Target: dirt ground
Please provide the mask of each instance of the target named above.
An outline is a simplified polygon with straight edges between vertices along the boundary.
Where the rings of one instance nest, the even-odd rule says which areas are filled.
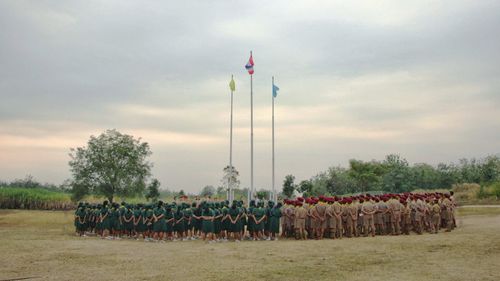
[[[0,256],[2,263],[0,270],[0,280],[31,277],[25,280],[238,280],[392,280],[500,280],[500,208],[474,208],[459,209],[459,228],[450,233],[401,236],[386,236],[337,240],[307,241],[284,240],[276,241],[207,244],[201,241],[155,243],[127,240],[103,240],[96,238],[74,237],[71,212],[52,211],[24,211],[0,210]]]

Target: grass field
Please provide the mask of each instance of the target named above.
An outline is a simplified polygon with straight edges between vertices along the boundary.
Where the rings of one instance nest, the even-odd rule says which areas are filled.
[[[95,238],[80,238],[73,235],[72,212],[47,211],[0,210],[0,256],[2,263],[0,270],[0,280],[31,277],[35,280],[235,280],[413,280],[500,280],[500,208],[478,208],[470,207],[459,210],[459,228],[450,233],[390,237],[356,238],[338,240],[308,241],[283,240],[270,242],[252,242],[207,244],[201,241],[175,242],[160,244],[126,240],[112,241]]]

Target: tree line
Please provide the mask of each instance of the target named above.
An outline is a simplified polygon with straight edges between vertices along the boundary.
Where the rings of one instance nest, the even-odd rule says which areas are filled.
[[[283,184],[283,195],[290,198],[295,190],[307,196],[315,196],[323,194],[337,195],[369,192],[391,192],[395,193],[406,192],[421,189],[449,189],[453,184],[466,183],[474,183],[485,185],[500,182],[500,158],[497,154],[483,158],[461,159],[456,163],[440,163],[436,166],[424,163],[409,165],[408,161],[399,155],[395,154],[386,155],[384,160],[363,161],[354,159],[350,160],[347,168],[339,166],[333,167],[297,184],[293,175],[286,175]]]

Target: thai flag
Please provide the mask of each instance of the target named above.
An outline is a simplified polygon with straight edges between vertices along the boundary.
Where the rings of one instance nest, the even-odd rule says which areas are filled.
[[[254,71],[253,67],[254,65],[252,54],[251,52],[251,54],[248,62],[245,66],[245,67],[250,75],[253,75]]]

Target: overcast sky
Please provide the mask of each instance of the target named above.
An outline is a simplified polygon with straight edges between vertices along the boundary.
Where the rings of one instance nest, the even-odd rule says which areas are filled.
[[[308,178],[333,165],[347,166],[350,158],[366,160],[381,159],[388,153],[399,153],[411,163],[427,162],[432,164],[455,161],[463,157],[481,157],[500,152],[500,1],[122,1],[5,1],[0,2],[0,180],[12,180],[30,174],[40,181],[58,184],[70,177],[68,166],[70,147],[85,146],[90,136],[114,128],[142,139],[151,145],[154,176],[170,189],[197,192],[205,185],[219,186],[223,168],[229,160],[229,82],[231,74],[235,74],[234,165],[240,171],[242,187],[250,185],[250,99],[249,76],[244,68],[252,49],[255,63],[254,88],[255,184],[257,188],[269,188],[271,184],[271,75],[281,89],[276,100],[276,170],[278,187],[286,174],[294,174],[300,180]]]

